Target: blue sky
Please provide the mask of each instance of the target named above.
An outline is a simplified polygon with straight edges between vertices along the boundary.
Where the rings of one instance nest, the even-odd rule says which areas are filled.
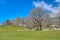
[[[0,0],[0,23],[1,23],[6,20],[9,19],[15,19],[16,17],[20,17],[24,18],[28,16],[29,13],[34,6],[37,6],[32,4],[34,3],[32,2],[38,3],[38,1],[43,1],[41,0]],[[53,7],[55,6],[59,6],[56,4],[59,4],[59,0],[58,1],[54,0],[43,0],[46,4],[51,5],[53,5]],[[54,2],[55,1],[57,2]],[[40,5],[40,4],[39,3],[39,5]]]

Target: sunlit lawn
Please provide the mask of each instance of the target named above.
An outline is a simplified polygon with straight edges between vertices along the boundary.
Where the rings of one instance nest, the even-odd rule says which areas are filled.
[[[50,31],[6,31],[9,29],[6,28],[5,27],[2,29],[0,27],[0,30],[5,30],[5,31],[0,31],[0,40],[60,40],[60,31],[56,30]],[[15,30],[19,29],[21,28],[15,28],[17,29],[11,28]],[[27,28],[23,29],[25,30],[27,30]],[[22,30],[23,28],[20,29]],[[8,29],[6,30],[4,29]]]
[[[10,25],[11,26],[7,25],[9,26],[0,26],[0,31],[15,31],[26,30],[30,30],[28,28],[21,26],[22,27],[18,26]]]

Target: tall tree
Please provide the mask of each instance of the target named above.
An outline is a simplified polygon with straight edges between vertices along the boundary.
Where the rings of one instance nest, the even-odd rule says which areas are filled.
[[[34,8],[30,13],[30,17],[32,18],[32,22],[36,25],[37,29],[38,27],[41,31],[42,29],[42,22],[44,17],[47,13],[45,10],[39,7],[36,7],[38,8]]]

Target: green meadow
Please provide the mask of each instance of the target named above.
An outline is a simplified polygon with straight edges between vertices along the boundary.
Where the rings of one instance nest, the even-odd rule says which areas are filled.
[[[15,27],[9,26],[11,27],[7,26],[2,26],[4,27],[0,26],[0,40],[60,40],[60,31],[59,30],[47,31],[31,31],[33,30],[27,31],[23,31],[26,30],[30,30],[28,28],[22,27]],[[15,31],[17,30],[24,30],[22,31]]]

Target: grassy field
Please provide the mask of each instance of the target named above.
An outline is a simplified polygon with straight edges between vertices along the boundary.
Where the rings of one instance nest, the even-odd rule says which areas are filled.
[[[6,26],[0,26],[0,31],[17,31],[26,30],[30,30],[28,28],[21,26],[22,27],[18,26],[10,25],[11,26],[8,25]]]
[[[0,40],[60,40],[60,31],[56,30],[50,31],[12,31],[13,30],[19,30],[17,29],[21,30],[24,29],[22,30],[27,30],[27,28],[25,28],[25,29],[21,27],[22,28],[18,28],[16,27],[16,29],[14,29],[15,27],[12,27],[12,30],[10,31],[6,31],[9,30],[7,27],[3,28],[5,27],[0,27],[0,30],[6,30],[4,31],[0,31]],[[11,28],[10,27],[10,29],[11,29]]]

